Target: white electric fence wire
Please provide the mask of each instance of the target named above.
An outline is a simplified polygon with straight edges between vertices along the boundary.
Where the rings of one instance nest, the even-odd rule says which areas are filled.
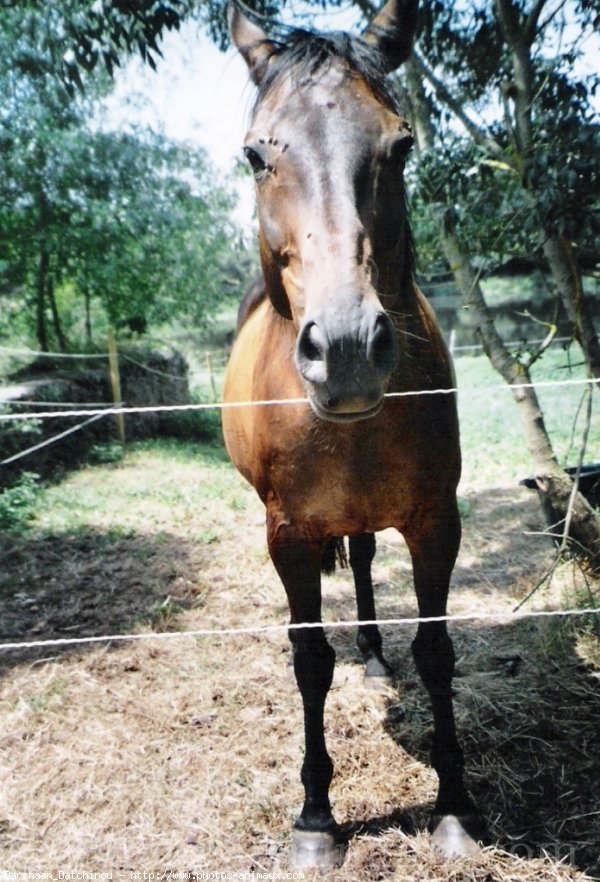
[[[36,357],[55,358],[62,359],[66,358],[95,359],[108,357],[108,353],[70,353],[48,352],[23,348],[17,348],[0,346],[0,353],[5,353],[15,355],[22,355],[28,357]],[[525,346],[536,346],[546,341],[540,339],[524,339],[517,341],[509,341],[505,345],[510,348]],[[473,344],[469,345],[458,345],[453,348],[453,352],[474,351],[483,351],[484,348],[482,344]],[[559,344],[563,345],[572,342],[572,337],[555,337],[552,341],[553,344]],[[208,351],[204,354],[219,358],[223,356],[222,350]]]
[[[185,376],[175,374],[157,369],[144,364],[128,355],[121,352],[119,354],[119,358],[129,362],[144,370],[149,373],[182,382],[187,382],[188,378]]]
[[[427,623],[442,622],[452,623],[478,621],[499,621],[510,622],[529,618],[576,617],[600,614],[600,606],[591,608],[556,610],[516,611],[460,614],[429,617],[411,617],[365,620],[344,620],[325,622],[263,625],[229,628],[209,628],[170,632],[150,632],[130,634],[97,635],[87,637],[57,638],[42,640],[0,643],[0,652],[38,648],[63,647],[109,642],[128,642],[154,640],[158,641],[180,639],[185,637],[202,638],[217,638],[229,636],[249,636],[288,633],[295,630],[320,629],[336,630],[359,626],[409,626]]]
[[[305,405],[310,402],[304,397],[281,399],[169,405],[160,405],[128,407],[114,407],[100,411],[96,409],[82,409],[78,411],[59,411],[12,414],[0,414],[0,421],[7,421],[33,419],[49,419],[70,416],[92,416],[100,413],[119,414],[135,414],[186,411],[217,410],[251,407],[296,405]],[[385,399],[423,396],[428,395],[446,395],[469,392],[490,393],[501,391],[517,391],[522,389],[579,386],[600,383],[599,378],[580,378],[576,379],[556,381],[550,380],[532,383],[508,384],[500,384],[481,387],[469,387],[461,389],[454,387],[429,390],[415,390],[386,393]]]
[[[535,346],[545,343],[545,339],[537,339],[533,340],[526,339],[519,341],[510,341],[504,344],[508,348]],[[472,344],[468,345],[455,345],[452,350],[453,353],[469,352],[483,352],[484,348],[482,344]],[[564,345],[572,342],[572,337],[555,337],[551,340],[553,345],[559,344]]]
[[[108,414],[106,411],[95,415],[81,423],[30,447],[15,454],[1,461],[0,466],[10,464],[28,455],[38,451],[67,437]]]
[[[36,351],[24,348],[23,349],[0,346],[0,352],[15,355],[22,355],[28,357],[38,357],[62,359],[108,359],[108,353],[64,353],[54,352]]]
[[[6,399],[0,398],[0,405],[39,407],[53,407],[92,408],[104,409],[114,407],[114,402],[72,402],[60,401],[56,402],[46,401],[37,401],[20,399]],[[70,416],[75,415],[71,411]]]

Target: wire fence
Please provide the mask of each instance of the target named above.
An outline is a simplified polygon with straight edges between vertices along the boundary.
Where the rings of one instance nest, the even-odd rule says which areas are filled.
[[[22,407],[26,406],[43,408],[46,407],[68,407],[76,409],[79,408],[110,408],[115,406],[113,402],[77,402],[59,401],[55,402],[49,401],[39,401],[22,399],[0,398],[0,406]],[[38,417],[37,413],[30,416]],[[69,415],[74,415],[72,410]]]
[[[0,346],[0,353],[28,357],[60,358],[71,359],[86,359],[107,358],[107,353],[72,353],[50,352],[25,348],[16,348]],[[467,352],[484,352],[484,346],[480,344],[456,344],[456,333],[450,332],[450,345],[454,353]],[[547,341],[542,337],[538,339],[524,339],[509,341],[504,344],[508,348],[515,348],[525,346],[537,346]],[[552,344],[565,346],[573,341],[571,336],[558,336],[553,338]],[[206,350],[204,354],[219,360],[223,359],[223,350]]]
[[[68,359],[108,359],[108,353],[71,353],[57,352],[0,346],[0,353],[4,353],[8,355],[16,356],[20,355],[27,358]]]
[[[481,344],[469,344],[457,345],[455,342],[455,335],[451,333],[449,341],[449,349],[453,355],[464,353],[484,353],[484,346]],[[504,344],[507,349],[516,349],[524,346],[538,346],[544,344],[547,340],[541,339],[509,341]],[[565,346],[572,342],[573,337],[554,337],[552,341],[552,345],[560,345]]]
[[[208,628],[177,632],[114,634],[0,643],[0,653],[37,648],[56,648],[101,643],[149,640],[171,640],[185,637],[206,638],[246,635],[254,636],[283,633],[300,628],[312,628],[339,629],[369,625],[402,627],[418,625],[427,622],[513,621],[528,618],[573,617],[593,616],[600,613],[600,608],[589,607],[581,609],[569,609],[534,611],[508,611],[426,617],[409,617],[360,621],[356,619],[302,624],[252,625],[241,628]],[[41,442],[0,461],[0,465],[8,465],[49,445],[56,443],[96,421],[108,416],[226,409],[235,408],[309,405],[307,397],[298,398],[225,402],[221,401],[172,405],[128,406],[123,402],[115,403],[40,402],[0,398],[0,405],[30,407],[29,411],[0,413],[0,422],[85,417],[84,421]],[[597,385],[599,380],[592,378],[575,378],[564,380],[546,380],[537,382],[512,384],[498,383],[482,387],[462,388],[456,387],[386,393],[386,399],[478,392],[491,395],[500,391],[515,392],[522,389]],[[12,350],[0,346],[0,351],[55,358],[75,358],[108,359],[108,354],[89,354],[41,353],[30,350]],[[183,377],[156,370],[129,356],[121,356],[144,370],[180,380]],[[478,347],[454,347],[454,351],[472,351]]]
[[[102,359],[108,363],[113,394],[113,402],[39,401],[21,398],[22,391],[29,388],[31,381],[26,380],[0,389],[0,408],[6,408],[6,412],[0,414],[0,420],[5,423],[13,421],[32,422],[37,426],[52,413],[58,419],[87,417],[82,422],[0,460],[0,467],[11,465],[86,428],[105,416],[113,416],[122,421],[122,409],[124,402],[120,400],[120,373],[118,365],[119,359],[153,375],[186,384],[188,376],[157,369],[123,352],[117,352],[113,334],[109,333],[107,353],[60,353],[0,346],[0,354],[20,355],[29,359],[44,357],[50,359]],[[215,381],[212,375],[214,360],[208,353],[207,358],[210,384],[213,390],[213,399],[217,398]],[[145,410],[146,413],[157,412],[149,405]],[[118,429],[119,435],[124,437],[122,429]]]
[[[9,465],[29,455],[39,451],[46,447],[58,442],[110,414],[111,413],[106,411],[94,415],[82,422],[47,439],[27,448],[0,461],[0,465]]]
[[[591,616],[600,614],[600,606],[577,609],[514,611],[497,611],[427,617],[422,616],[361,620],[357,619],[265,625],[253,625],[231,628],[210,628],[183,630],[167,632],[145,632],[118,634],[108,634],[80,637],[47,639],[30,641],[0,642],[0,652],[42,648],[63,648],[110,642],[168,641],[186,638],[209,638],[287,634],[291,631],[323,629],[328,630],[338,630],[361,626],[386,626],[403,627],[431,623],[465,623],[477,621],[490,621],[506,623],[527,619],[567,618]]]
[[[74,411],[57,411],[22,413],[17,414],[9,413],[0,414],[0,422],[25,420],[30,419],[48,419],[78,416],[93,416],[102,413],[117,415],[152,413],[203,410],[218,410],[253,407],[308,405],[310,401],[305,396],[295,398],[250,400],[244,401],[189,403],[177,405],[115,406],[106,407],[102,410],[91,408],[84,408]],[[454,387],[385,393],[385,399],[458,394],[462,392],[494,393],[500,391],[516,391],[535,388],[587,386],[597,386],[600,382],[599,378],[579,378],[567,380],[550,380],[527,383],[503,384],[491,384],[487,386],[469,387],[464,388]]]

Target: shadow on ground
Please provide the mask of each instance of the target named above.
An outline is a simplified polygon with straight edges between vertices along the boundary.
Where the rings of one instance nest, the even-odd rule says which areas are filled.
[[[489,826],[492,840],[508,853],[528,858],[548,856],[594,875],[599,873],[600,818],[596,788],[600,775],[600,694],[598,677],[578,659],[572,626],[553,620],[526,620],[503,625],[476,622],[453,624],[452,633],[459,661],[454,685],[457,722],[465,751],[468,785]],[[138,629],[176,629],[185,626],[184,611],[202,606],[206,599],[199,574],[219,551],[170,533],[143,535],[86,531],[0,539],[0,640],[23,641],[116,634]],[[536,529],[541,520],[535,499],[517,503],[511,491],[499,490],[474,499],[471,514],[465,521],[463,548],[455,574],[453,589],[459,603],[468,605],[480,595],[483,606],[501,599],[508,604],[524,594],[547,565],[550,544],[524,536],[525,529]],[[404,752],[428,764],[432,733],[428,699],[414,669],[410,649],[414,627],[388,633],[386,654],[399,678],[396,691],[385,698],[384,727],[388,735]],[[389,559],[386,578],[379,580],[378,613],[381,618],[415,615],[406,550],[384,547],[381,554]],[[394,826],[410,836],[426,827],[431,804],[403,804],[378,818],[366,811],[344,826],[347,837],[379,836]],[[59,654],[56,647],[0,654],[0,670]],[[359,662],[352,631],[331,633],[339,663]],[[227,587],[239,614],[256,621],[258,615],[243,584]],[[355,617],[351,588],[343,587],[344,615]],[[286,614],[274,604],[268,612],[282,618]]]
[[[600,878],[600,816],[596,785],[600,777],[600,679],[577,655],[577,629],[593,627],[591,622],[556,619],[526,619],[502,625],[483,621],[453,623],[450,627],[458,660],[454,683],[456,716],[465,753],[468,785],[489,828],[490,842],[513,855],[527,859],[549,857]],[[509,611],[520,597],[524,597],[548,567],[553,551],[549,539],[531,534],[543,530],[543,519],[535,498],[502,488],[473,499],[472,511],[464,524],[463,548],[454,573],[452,591],[461,612]],[[386,700],[385,730],[403,750],[423,763],[429,763],[433,731],[428,697],[416,673],[410,646],[416,629],[412,627],[384,629],[384,653],[398,677],[396,694]],[[388,567],[389,576],[376,587],[377,615],[381,619],[416,615],[407,550],[383,544],[379,552],[393,560]],[[425,828],[433,805],[400,806],[384,817],[365,818],[346,827],[349,838],[361,834],[378,835],[393,826],[410,835]],[[339,663],[361,664],[352,631],[334,631],[330,635]],[[352,593],[345,591],[344,614],[351,610]]]
[[[202,604],[203,594],[195,575],[202,567],[208,552],[202,544],[167,533],[144,535],[124,535],[120,532],[83,530],[70,533],[53,533],[42,536],[28,534],[0,539],[0,558],[3,573],[0,577],[0,642],[24,642],[91,637],[124,633],[150,626],[155,631],[176,629],[178,613]],[[42,647],[24,650],[7,650],[0,652],[0,673],[25,661],[35,660],[69,651],[68,647]]]

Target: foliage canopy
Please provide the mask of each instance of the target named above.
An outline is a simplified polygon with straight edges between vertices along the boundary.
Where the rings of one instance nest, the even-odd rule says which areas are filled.
[[[149,19],[127,12],[131,4],[117,4],[93,39],[108,41],[106,53],[89,43],[89,29],[99,22],[100,3],[88,4],[67,0],[48,13],[46,4],[32,2],[21,6],[0,6],[0,85],[4,98],[0,113],[0,296],[6,321],[23,316],[35,328],[40,348],[67,347],[71,334],[91,338],[93,316],[116,326],[135,321],[138,328],[175,317],[202,325],[224,291],[224,264],[238,237],[229,218],[234,197],[218,182],[204,150],[170,140],[149,130],[103,131],[94,120],[98,102],[111,86],[107,71],[96,64],[101,56],[110,70],[114,42],[128,52],[134,42],[150,62],[156,39],[147,35],[175,24],[160,4],[145,4]],[[71,51],[62,41],[76,38],[83,41],[75,57],[84,72],[68,79]],[[73,82],[82,83],[85,75],[85,91],[71,89]]]

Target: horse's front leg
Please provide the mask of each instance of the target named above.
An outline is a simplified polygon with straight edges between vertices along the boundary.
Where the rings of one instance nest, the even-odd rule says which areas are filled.
[[[343,849],[336,824],[332,816],[329,798],[329,788],[333,774],[333,765],[326,748],[324,732],[324,706],[333,678],[335,655],[333,648],[328,644],[322,627],[290,628],[295,676],[302,697],[304,714],[305,754],[301,775],[305,796],[303,808],[295,823],[290,852],[290,864],[299,867],[314,867],[328,869],[339,865],[343,857]],[[276,531],[269,529],[269,549],[271,557],[287,593],[291,625],[320,623],[321,619],[321,588],[320,565],[324,544],[302,542],[291,527],[279,525]]]
[[[420,622],[412,647],[417,669],[431,699],[434,722],[434,742],[432,752],[432,764],[439,777],[439,790],[431,826],[434,848],[444,856],[472,854],[479,849],[478,842],[484,835],[483,825],[464,784],[464,757],[457,737],[452,700],[452,684],[455,662],[453,645],[444,622]],[[441,516],[432,518],[416,535],[406,535],[413,562],[414,579],[420,618],[446,616],[450,578],[459,548],[461,531],[459,515],[455,505],[451,505]]]
[[[359,622],[376,620],[376,616],[371,569],[376,549],[376,541],[374,533],[365,533],[349,537],[350,563],[354,579]],[[382,654],[382,639],[377,625],[372,624],[366,625],[361,624],[358,629],[357,643],[364,660],[365,683],[370,685],[387,684],[391,682],[392,670]]]

